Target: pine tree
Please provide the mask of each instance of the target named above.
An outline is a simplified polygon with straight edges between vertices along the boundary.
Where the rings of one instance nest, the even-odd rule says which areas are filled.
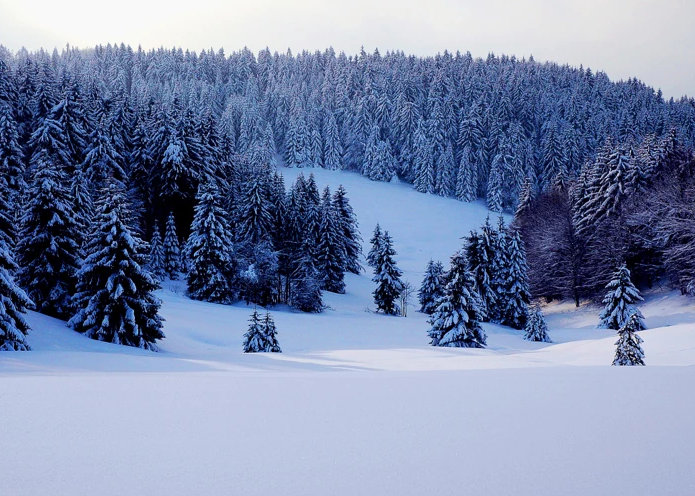
[[[340,141],[340,137],[335,117],[331,112],[324,127],[324,162],[325,168],[332,170],[339,170],[342,166],[342,161],[343,149]]]
[[[643,329],[643,325],[639,314],[633,313],[618,331],[619,339],[615,344],[617,345],[615,356],[612,365],[617,366],[644,366],[644,352],[640,346],[643,340],[636,332]]]
[[[639,291],[633,284],[630,278],[630,272],[624,263],[615,272],[612,279],[605,288],[608,290],[603,300],[605,307],[600,316],[599,328],[616,330],[621,329],[633,314],[638,315],[636,331],[645,329],[644,318],[639,310],[634,306],[636,302],[642,301]]]
[[[497,297],[492,286],[494,278],[493,264],[495,259],[495,238],[493,230],[489,223],[489,218],[485,222],[480,235],[476,231],[472,231],[467,239],[466,250],[466,257],[475,281],[475,288],[481,299],[481,304],[483,312],[487,315],[490,310],[495,308],[497,301]]]
[[[78,224],[74,214],[68,192],[66,174],[51,161],[36,163],[32,181],[26,195],[26,206],[17,251],[21,268],[17,279],[35,305],[38,312],[58,318],[67,318],[71,315],[70,300],[75,291],[76,275],[79,265],[80,247],[75,239],[78,234]]]
[[[374,301],[377,306],[377,311],[382,311],[387,315],[398,315],[400,312],[398,301],[403,287],[403,283],[400,278],[403,272],[397,267],[394,257],[396,253],[392,246],[392,239],[386,230],[381,237],[379,244],[379,250],[376,257],[375,264],[373,282],[377,283],[377,287],[373,293]]]
[[[291,306],[303,312],[312,313],[320,313],[324,308],[321,291],[319,275],[314,265],[309,242],[305,240],[302,246],[301,252],[301,256],[296,269],[292,275],[291,292]]]
[[[249,326],[247,331],[244,335],[243,349],[244,353],[252,353],[265,351],[266,346],[264,330],[256,308],[254,306],[254,310],[249,321]]]
[[[337,215],[337,221],[339,224],[339,229],[342,234],[341,241],[345,255],[345,259],[343,263],[344,270],[358,275],[362,270],[359,260],[362,251],[360,242],[362,241],[359,231],[357,220],[352,208],[347,197],[347,192],[341,184],[333,196],[333,205]]]
[[[165,270],[170,279],[177,280],[183,268],[181,257],[181,253],[180,244],[176,229],[176,222],[173,212],[170,212],[167,221],[165,229],[164,245],[165,265]]]
[[[383,235],[379,223],[377,223],[373,232],[373,236],[370,240],[371,247],[369,252],[367,256],[367,261],[369,266],[376,268],[378,257],[381,250],[381,246]]]
[[[269,311],[266,311],[266,314],[262,324],[263,326],[263,332],[266,344],[265,352],[273,352],[277,353],[282,352],[278,342],[277,337],[277,332],[275,324],[273,319]]]
[[[528,287],[527,271],[528,271],[524,246],[519,231],[514,229],[508,239],[507,248],[507,255],[508,267],[504,289],[504,298],[502,304],[502,324],[521,330],[525,324],[527,316],[527,308],[530,298]]]
[[[462,153],[456,180],[456,184],[455,195],[458,200],[469,202],[474,201],[477,197],[477,184],[478,180],[477,175],[477,168],[475,163],[471,159],[471,153],[469,147],[465,147]]]
[[[438,300],[436,308],[428,321],[432,327],[428,333],[431,339],[431,346],[453,347],[482,348],[486,346],[486,335],[481,325],[483,314],[479,306],[479,297],[474,288],[474,280],[467,266],[467,262],[464,255],[457,252],[451,259],[451,267],[447,275],[448,280],[444,296]]]
[[[436,308],[439,300],[444,294],[444,268],[440,261],[434,262],[431,258],[427,265],[424,277],[420,288],[418,292],[418,299],[421,305],[420,312],[427,314],[432,314]]]
[[[157,351],[156,340],[164,338],[161,317],[157,314],[162,303],[152,292],[160,288],[152,274],[144,268],[147,257],[147,244],[141,241],[126,223],[128,217],[126,200],[122,185],[112,181],[101,192],[97,216],[93,224],[93,230],[87,249],[87,256],[78,274],[78,290],[72,302],[77,313],[67,322],[70,327],[92,339]]]
[[[234,296],[229,277],[232,270],[232,239],[227,230],[227,224],[224,213],[221,207],[216,185],[210,182],[200,185],[190,234],[185,249],[190,266],[187,276],[188,293],[193,299],[217,303],[229,303]]]
[[[528,313],[528,317],[525,324],[524,329],[525,334],[524,339],[528,341],[543,342],[549,343],[552,342],[548,335],[548,329],[540,306],[537,304],[532,307]]]
[[[150,243],[150,249],[149,258],[147,266],[150,271],[159,281],[166,277],[165,264],[165,254],[162,240],[159,227],[159,224],[156,220],[153,227],[153,231]]]
[[[316,253],[317,267],[323,290],[340,294],[345,293],[345,287],[344,278],[346,255],[340,229],[339,219],[331,200],[330,190],[327,186],[324,191],[320,214],[319,241],[316,247]]]
[[[13,259],[10,247],[11,235],[7,230],[11,225],[10,217],[13,213],[7,200],[9,196],[4,194],[7,189],[4,177],[0,177],[0,351],[26,351],[31,350],[25,338],[30,328],[23,315],[27,308],[33,308],[33,303],[15,281],[14,276],[18,268]]]

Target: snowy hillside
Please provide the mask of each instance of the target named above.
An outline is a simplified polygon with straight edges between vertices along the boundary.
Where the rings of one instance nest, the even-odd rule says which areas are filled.
[[[317,315],[302,314],[282,306],[273,309],[283,354],[243,354],[240,347],[251,309],[242,303],[226,306],[189,300],[182,281],[166,281],[160,293],[165,336],[158,354],[90,340],[66,328],[63,322],[33,312],[29,317],[31,353],[0,354],[0,464],[16,468],[0,485],[0,495],[232,494],[257,495],[301,494],[372,495],[483,494],[488,495],[695,494],[695,396],[695,301],[661,289],[647,293],[641,309],[649,329],[642,332],[647,368],[611,367],[616,332],[596,329],[600,307],[553,304],[544,309],[554,344],[524,342],[522,332],[487,324],[488,348],[483,350],[434,348],[428,345],[426,316],[411,308],[407,319],[373,313],[371,274],[346,275],[347,295],[325,294],[329,310]],[[390,232],[405,279],[418,287],[428,259],[447,261],[471,229],[479,227],[488,213],[484,206],[417,193],[409,185],[377,183],[347,172],[313,170],[319,187],[344,185],[360,224],[365,250],[375,224]],[[312,170],[282,169],[287,184]]]

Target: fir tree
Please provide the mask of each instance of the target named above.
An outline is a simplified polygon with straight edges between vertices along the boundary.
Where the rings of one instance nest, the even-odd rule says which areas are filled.
[[[11,210],[7,202],[7,198],[3,193],[4,178],[0,176],[0,351],[26,351],[31,350],[25,338],[30,328],[23,315],[27,308],[33,308],[33,303],[15,281],[14,276],[18,268],[13,259],[9,244],[11,239],[10,234],[4,230],[12,224],[10,220]]]
[[[624,263],[615,272],[612,279],[605,288],[608,290],[603,300],[605,307],[600,316],[599,328],[617,330],[621,329],[633,314],[637,315],[637,328],[633,329],[636,331],[645,329],[644,318],[639,310],[634,306],[636,302],[642,301],[639,291],[633,284],[630,277],[630,272]]]
[[[523,329],[526,320],[527,306],[530,299],[527,276],[528,267],[527,267],[525,251],[519,230],[513,230],[508,238],[507,247],[507,265],[506,278],[503,290],[504,295],[502,303],[502,323],[516,329]]]
[[[359,262],[359,258],[362,251],[360,243],[362,239],[359,232],[357,220],[352,208],[349,202],[345,188],[341,184],[333,196],[333,206],[337,214],[337,220],[341,234],[341,241],[345,257],[343,264],[343,269],[348,272],[358,274],[363,270]]]
[[[176,229],[176,222],[173,212],[170,212],[167,221],[165,229],[164,245],[165,265],[165,270],[170,279],[177,280],[183,268],[181,257],[181,253],[180,244]]]
[[[67,181],[66,174],[51,161],[36,163],[32,181],[26,196],[26,206],[17,250],[21,267],[18,280],[36,306],[39,312],[58,318],[67,318],[71,315],[70,300],[74,293],[79,260],[80,247],[75,238],[79,234],[78,223],[74,214],[66,185]]]
[[[93,224],[93,231],[87,249],[87,256],[78,274],[78,290],[73,299],[76,314],[69,320],[68,325],[92,339],[157,351],[156,340],[164,338],[161,317],[157,314],[162,303],[152,292],[160,288],[152,274],[143,268],[147,258],[147,244],[141,241],[126,223],[128,217],[125,195],[122,186],[111,181],[102,191],[97,216]]]
[[[633,312],[618,332],[619,338],[615,344],[617,345],[615,356],[612,365],[617,366],[644,366],[644,352],[640,346],[643,340],[636,332],[643,329],[643,324],[639,314]]]
[[[377,223],[373,232],[373,236],[370,240],[371,247],[369,252],[367,256],[367,261],[369,266],[376,268],[377,261],[379,254],[381,250],[381,246],[383,235],[379,223]]]
[[[150,243],[150,249],[149,258],[147,266],[151,273],[159,280],[163,279],[167,276],[165,269],[165,254],[162,240],[159,227],[159,224],[156,220],[153,227],[153,231]]]
[[[321,291],[319,275],[314,265],[313,259],[308,241],[304,241],[301,251],[302,255],[292,276],[291,291],[291,306],[303,312],[312,313],[320,313],[324,308]]]
[[[377,311],[383,311],[384,314],[391,315],[398,315],[400,312],[398,301],[403,287],[403,283],[400,278],[403,272],[397,267],[394,257],[396,253],[392,246],[392,239],[386,230],[381,237],[379,244],[379,250],[376,256],[373,281],[378,285],[373,293],[374,301],[377,306]]]
[[[549,343],[552,342],[548,335],[548,329],[540,306],[537,304],[532,307],[528,313],[528,317],[525,324],[524,329],[525,334],[524,339],[528,341],[543,342]]]
[[[444,296],[439,299],[436,307],[429,320],[431,327],[428,333],[433,346],[477,348],[482,348],[486,346],[486,335],[481,325],[483,315],[479,306],[479,298],[474,288],[474,280],[467,266],[467,262],[463,254],[457,253],[452,257],[450,270],[447,275],[448,280]]]
[[[249,326],[247,331],[244,335],[243,349],[244,353],[252,353],[265,351],[266,346],[264,330],[256,308],[254,306],[254,310],[249,321]]]
[[[332,202],[329,188],[325,187],[321,208],[319,232],[319,241],[316,248],[317,267],[321,281],[322,290],[340,294],[345,293],[344,273],[345,262],[347,258],[340,228],[339,219]]]
[[[190,266],[187,276],[188,292],[192,299],[220,303],[227,303],[231,301],[234,295],[230,283],[229,276],[232,270],[232,240],[230,235],[227,231],[227,224],[224,213],[221,208],[216,185],[208,182],[200,185],[190,234],[185,249]]]
[[[262,323],[263,332],[266,344],[265,352],[273,352],[277,353],[282,352],[278,342],[277,337],[277,332],[275,324],[273,319],[269,311],[267,311]]]
[[[431,258],[427,265],[424,277],[420,288],[418,292],[418,299],[421,306],[420,312],[427,314],[432,314],[436,308],[439,300],[444,294],[444,268],[440,261],[434,262]]]

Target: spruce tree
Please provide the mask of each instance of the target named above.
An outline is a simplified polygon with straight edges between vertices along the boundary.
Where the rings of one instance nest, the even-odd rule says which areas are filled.
[[[347,197],[347,192],[341,184],[333,195],[333,206],[337,214],[337,221],[339,224],[339,229],[342,234],[341,239],[345,256],[343,263],[343,267],[345,271],[355,274],[359,274],[363,269],[359,263],[359,258],[362,251],[360,243],[362,239],[359,232],[358,223],[355,215]]]
[[[640,346],[643,340],[636,332],[643,329],[643,324],[640,317],[637,313],[633,313],[618,331],[619,339],[615,344],[617,345],[615,356],[612,365],[617,366],[644,366],[644,352]]]
[[[432,327],[428,333],[431,339],[432,346],[454,347],[481,348],[486,346],[486,335],[481,325],[483,315],[479,306],[479,297],[476,292],[474,280],[467,266],[467,261],[463,253],[456,253],[451,260],[451,268],[447,275],[448,280],[444,296],[438,300],[436,308],[428,321]]]
[[[244,353],[252,353],[265,351],[266,343],[264,330],[256,308],[254,306],[254,310],[249,320],[249,326],[247,331],[244,335],[243,349]]]
[[[185,249],[189,266],[187,277],[188,292],[190,297],[197,300],[219,303],[229,303],[233,298],[234,294],[230,284],[229,276],[232,270],[232,239],[227,230],[227,224],[224,213],[220,206],[220,202],[216,185],[210,181],[200,185],[190,234]]]
[[[305,240],[301,249],[301,257],[298,262],[297,267],[292,275],[290,305],[295,308],[303,312],[312,313],[320,313],[324,308],[321,291],[320,281],[318,272],[315,267],[310,247],[310,242]]]
[[[101,192],[97,216],[93,224],[93,231],[86,251],[87,256],[78,274],[78,290],[72,302],[77,313],[67,322],[70,327],[92,339],[157,351],[156,340],[164,338],[162,330],[162,318],[157,314],[162,303],[152,292],[160,288],[153,275],[144,268],[147,257],[147,246],[131,229],[126,222],[128,218],[126,197],[122,185],[112,180]]]
[[[268,310],[266,313],[262,323],[264,337],[266,346],[264,351],[269,352],[273,352],[277,353],[282,352],[278,342],[277,337],[277,332],[275,324],[272,316]]]
[[[36,306],[37,311],[53,317],[66,319],[71,315],[70,300],[75,291],[76,275],[79,265],[80,247],[75,239],[79,234],[78,223],[74,214],[72,204],[67,186],[67,178],[64,172],[49,159],[35,164],[34,175],[26,195],[26,205],[17,250],[20,268],[18,280]]]
[[[548,334],[548,330],[540,305],[536,304],[528,312],[528,316],[524,328],[525,336],[524,334],[524,339],[528,341],[543,342],[549,343],[552,342]]]
[[[149,258],[147,266],[151,273],[160,281],[166,277],[165,264],[165,254],[162,240],[160,232],[159,224],[156,220],[153,227],[153,231],[150,243],[150,249]]]
[[[420,288],[418,292],[418,299],[421,306],[420,312],[427,314],[432,314],[436,308],[439,300],[444,294],[444,268],[440,261],[434,262],[431,258],[427,265],[424,277]]]
[[[503,290],[504,298],[503,296],[501,307],[502,324],[518,329],[523,329],[526,320],[527,306],[530,300],[527,275],[528,267],[526,261],[525,249],[519,231],[516,229],[512,231],[507,240],[507,265],[506,278]]]
[[[381,250],[381,244],[383,235],[379,223],[377,223],[373,232],[373,236],[370,240],[371,248],[367,255],[367,259],[368,265],[374,268],[376,267],[378,257]]]
[[[603,300],[605,307],[600,316],[600,322],[598,328],[618,330],[622,328],[633,313],[638,316],[636,331],[645,329],[644,318],[641,313],[634,305],[639,301],[643,300],[638,290],[633,284],[630,278],[630,272],[624,263],[615,272],[612,279],[605,288],[608,290]]]
[[[329,188],[325,187],[320,213],[319,240],[316,250],[317,267],[321,281],[322,290],[340,294],[345,293],[344,272],[345,261],[347,257],[342,239],[343,234],[340,230],[339,219],[332,202]]]
[[[177,280],[183,268],[181,253],[180,244],[176,229],[176,222],[173,212],[170,212],[166,223],[164,240],[165,270],[170,279]]]
[[[373,291],[374,301],[377,307],[377,311],[382,311],[387,315],[399,315],[400,309],[398,302],[403,287],[403,283],[400,278],[403,272],[397,267],[394,257],[396,253],[392,246],[392,239],[386,230],[381,237],[379,248],[375,263],[373,282],[377,283],[377,288]]]
[[[0,351],[26,351],[31,350],[25,338],[30,328],[23,315],[27,308],[33,308],[33,303],[15,281],[14,276],[18,268],[14,261],[10,247],[11,235],[7,230],[11,225],[10,217],[13,213],[7,200],[9,196],[4,194],[7,189],[4,177],[0,177]]]

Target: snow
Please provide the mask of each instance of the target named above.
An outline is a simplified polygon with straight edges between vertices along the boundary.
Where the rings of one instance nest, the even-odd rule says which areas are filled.
[[[243,354],[242,345],[252,308],[242,303],[227,306],[189,300],[183,281],[166,281],[158,295],[163,301],[164,333],[160,354],[91,340],[69,330],[62,322],[33,312],[27,317],[33,329],[27,338],[34,352],[0,353],[0,465],[6,467],[0,489],[2,495],[287,495],[320,494],[343,495],[586,495],[590,494],[673,495],[695,494],[695,394],[695,300],[661,288],[645,292],[639,306],[649,329],[641,332],[647,367],[612,367],[616,331],[596,329],[601,305],[554,303],[543,307],[553,344],[524,342],[523,332],[485,323],[488,349],[430,348],[426,315],[415,312],[417,300],[405,319],[373,313],[371,273],[346,274],[346,295],[324,294],[329,309],[320,314],[302,314],[283,307],[272,309],[283,353]],[[409,185],[372,182],[355,174],[325,170],[283,169],[288,186],[299,172],[314,172],[318,186],[344,184],[358,219],[363,239],[368,240],[377,221],[393,236],[397,262],[406,279],[418,288],[428,259],[447,261],[468,231],[481,225],[488,212],[482,203],[467,204],[413,191]]]

